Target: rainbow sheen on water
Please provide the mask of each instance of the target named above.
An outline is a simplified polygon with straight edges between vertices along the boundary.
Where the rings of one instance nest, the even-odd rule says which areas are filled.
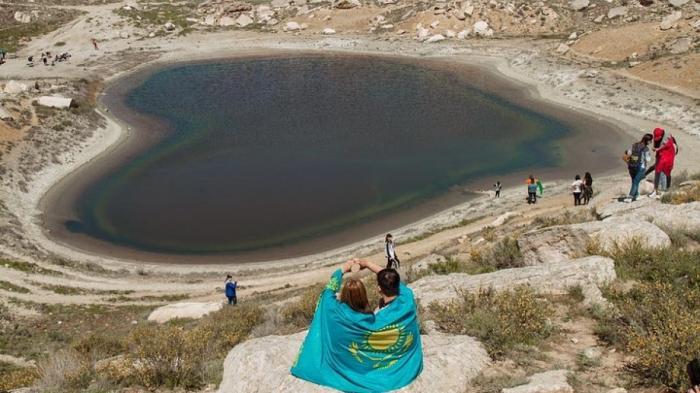
[[[558,165],[556,142],[570,131],[566,124],[475,88],[463,75],[385,58],[326,56],[307,56],[290,58],[244,59],[176,66],[157,71],[128,93],[125,104],[133,110],[157,118],[170,129],[163,139],[91,185],[77,202],[79,221],[70,223],[70,229],[131,248],[157,252],[195,254],[240,252],[292,244],[351,227],[447,193],[451,187],[484,176]]]

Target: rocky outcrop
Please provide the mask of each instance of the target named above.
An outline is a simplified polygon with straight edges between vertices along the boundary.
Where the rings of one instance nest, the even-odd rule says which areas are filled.
[[[571,286],[581,286],[584,292],[586,304],[606,304],[597,286],[611,283],[616,277],[613,261],[609,258],[596,256],[582,258],[543,265],[501,270],[492,273],[473,275],[462,273],[456,273],[445,275],[424,277],[411,284],[415,296],[423,305],[427,305],[435,301],[444,302],[461,297],[462,291],[475,292],[482,289],[491,288],[495,290],[508,290],[520,285],[528,285],[539,293],[565,293]]]
[[[227,393],[236,391],[253,393],[257,392],[298,393],[331,392],[335,391],[292,377],[289,371],[296,358],[300,346],[306,335],[306,331],[294,335],[284,336],[267,336],[246,341],[231,350],[225,360],[223,377],[218,392]],[[471,337],[460,335],[456,336],[432,333],[421,336],[424,356],[424,369],[416,381],[400,391],[405,392],[446,392],[461,391],[468,382],[490,364],[490,358],[481,344]]]
[[[411,266],[410,270],[414,273],[418,273],[420,272],[427,271],[431,266],[445,261],[446,260],[444,256],[436,254],[431,254],[423,258]]]
[[[571,225],[572,230],[581,230],[588,234],[591,238],[596,240],[601,248],[607,251],[611,251],[615,244],[623,244],[632,239],[638,239],[645,245],[649,247],[666,247],[671,245],[670,239],[666,233],[662,231],[659,227],[638,217],[614,217],[607,220],[589,222]]]
[[[207,314],[220,310],[224,305],[222,302],[209,303],[183,302],[181,303],[176,303],[163,306],[156,309],[148,316],[148,320],[163,323],[175,319],[197,319],[201,318]]]
[[[691,232],[700,232],[700,202],[695,202],[679,205],[664,204],[649,198],[645,198],[633,204],[610,204],[601,209],[598,213],[604,222],[613,222],[623,220],[642,220],[650,222],[660,227]]]
[[[501,393],[573,393],[574,391],[567,381],[568,370],[554,370],[532,375],[527,384],[519,386],[513,388],[503,389]]]
[[[584,256],[587,246],[591,239],[584,231],[575,229],[569,226],[554,226],[528,232],[520,236],[517,241],[522,255],[524,264],[528,266],[538,265],[563,261]]]
[[[69,108],[72,103],[72,99],[64,97],[56,96],[42,96],[38,98],[37,102],[39,105],[49,107],[61,109]]]

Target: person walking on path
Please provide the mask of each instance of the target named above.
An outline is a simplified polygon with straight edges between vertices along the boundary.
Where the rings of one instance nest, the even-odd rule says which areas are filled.
[[[574,182],[571,184],[574,200],[574,206],[578,206],[582,204],[581,202],[582,194],[584,186],[584,182],[581,179],[580,175],[576,174]]]
[[[500,194],[502,187],[502,186],[500,182],[501,181],[497,181],[494,185],[495,194],[495,198],[500,198]]]
[[[527,197],[528,204],[536,204],[537,200],[537,196],[538,182],[533,176],[534,175],[530,175],[526,182],[527,186],[528,198]]]
[[[91,41],[93,46],[95,50],[99,50],[98,45],[98,43],[96,39],[94,38],[93,37]]]
[[[584,181],[583,200],[583,204],[586,205],[588,204],[593,195],[593,190],[592,186],[593,182],[592,176],[590,172],[586,172],[584,176]]]
[[[228,300],[228,305],[237,305],[236,287],[237,289],[237,281],[233,281],[232,276],[228,274],[225,281],[225,294]]]
[[[651,198],[660,198],[661,194],[671,186],[671,172],[673,168],[676,154],[678,153],[678,146],[674,137],[661,128],[656,128],[653,132],[653,148],[655,152],[655,164],[647,171],[647,175],[653,167],[655,173],[654,180],[654,191],[648,196]]]
[[[393,237],[391,234],[387,234],[385,238],[385,256],[387,259],[387,269],[399,269],[400,265],[400,261],[396,254],[395,246],[393,241]]]
[[[625,153],[623,157],[628,166],[628,171],[630,175],[632,182],[629,194],[623,201],[629,203],[636,200],[639,195],[639,184],[645,176],[648,163],[650,160],[650,155],[648,145],[653,139],[653,134],[645,134],[640,141],[632,145]]]

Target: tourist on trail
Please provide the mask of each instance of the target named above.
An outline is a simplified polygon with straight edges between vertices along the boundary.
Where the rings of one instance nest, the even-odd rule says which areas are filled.
[[[94,38],[93,37],[91,41],[93,46],[95,50],[98,50],[98,44],[96,39]]]
[[[399,269],[400,265],[400,261],[396,253],[395,246],[393,241],[393,237],[391,234],[387,234],[385,238],[385,256],[387,260],[387,266],[386,264],[387,269]]]
[[[587,205],[592,197],[593,195],[593,186],[592,188],[593,181],[592,176],[590,172],[586,172],[584,176],[584,181],[583,200],[583,204]]]
[[[228,274],[225,281],[225,294],[228,300],[228,305],[237,305],[236,287],[237,289],[237,281],[233,281],[232,276]]]
[[[384,392],[397,390],[409,384],[422,372],[423,356],[415,302],[412,290],[402,283],[398,272],[393,269],[385,269],[371,262],[360,260],[346,262],[332,274],[329,282],[321,294],[311,324],[296,361],[291,370],[291,374],[298,378],[345,392]],[[344,275],[352,270],[353,265],[376,273],[378,288],[381,296],[379,309],[373,313],[369,311],[369,303],[364,286],[360,280],[346,278],[339,299],[335,296],[341,287]]]
[[[640,142],[634,143],[625,153],[623,157],[624,161],[627,163],[628,169],[632,182],[629,194],[624,200],[624,202],[629,203],[636,200],[639,194],[639,184],[644,177],[646,169],[650,160],[650,155],[648,145],[653,139],[653,134],[645,134],[642,138]]]
[[[581,200],[584,187],[584,183],[581,179],[580,175],[577,174],[574,181],[571,186],[573,194],[574,200],[574,205],[577,206],[581,205]]]
[[[528,198],[527,197],[528,204],[534,204],[537,202],[537,198],[538,180],[537,180],[532,176],[534,175],[530,175],[526,182],[527,186]]]
[[[495,198],[500,198],[500,194],[502,187],[502,186],[500,182],[501,181],[497,181],[494,185],[495,194]]]
[[[654,191],[648,196],[652,198],[660,198],[661,194],[671,186],[671,172],[673,168],[676,154],[678,153],[678,146],[675,138],[671,135],[666,133],[664,129],[660,128],[656,128],[653,132],[653,148],[655,152],[655,163],[653,166],[655,174],[654,179]]]

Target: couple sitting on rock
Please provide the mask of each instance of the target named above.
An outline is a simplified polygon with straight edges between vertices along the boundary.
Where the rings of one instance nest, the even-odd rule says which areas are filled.
[[[412,290],[400,281],[399,273],[393,269],[384,269],[372,262],[361,260],[351,260],[334,272],[320,296],[312,322],[291,373],[298,378],[347,392],[384,392],[398,389],[411,383],[422,371],[422,350],[415,301]],[[341,289],[342,276],[352,271],[353,267],[369,270],[377,274],[378,287],[381,298],[377,310],[371,310],[364,284],[356,278],[347,277]]]

